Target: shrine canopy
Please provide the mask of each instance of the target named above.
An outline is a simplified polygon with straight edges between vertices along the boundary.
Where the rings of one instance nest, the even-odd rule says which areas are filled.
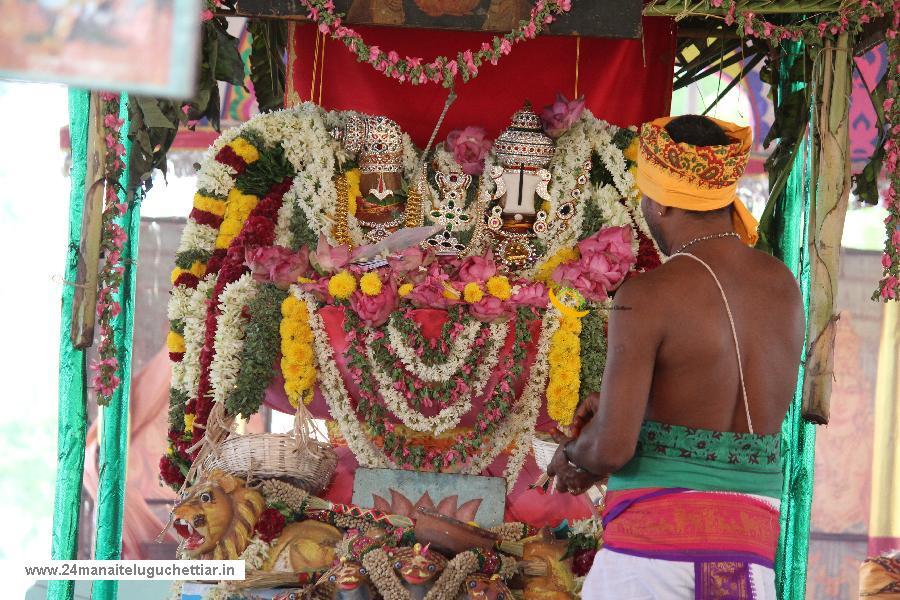
[[[670,18],[643,17],[643,38],[634,40],[562,36],[541,36],[517,47],[496,65],[483,64],[476,79],[457,86],[458,98],[449,111],[435,140],[443,140],[448,132],[468,126],[483,126],[492,139],[509,124],[509,118],[527,99],[539,110],[553,101],[558,91],[569,98],[584,95],[589,110],[597,117],[619,126],[635,125],[668,114],[671,100],[676,36],[674,23]],[[447,99],[448,90],[436,85],[411,85],[388,78],[361,62],[340,42],[321,35],[313,24],[291,26],[288,65],[287,105],[312,100],[327,109],[356,111],[388,116],[408,132],[419,147],[425,146]],[[369,45],[395,51],[401,56],[419,57],[429,60],[438,55],[454,56],[465,49],[477,49],[492,38],[490,33],[362,26],[356,28]]]

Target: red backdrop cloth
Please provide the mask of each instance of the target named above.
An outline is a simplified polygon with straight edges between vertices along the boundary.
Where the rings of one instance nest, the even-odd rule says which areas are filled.
[[[340,42],[326,37],[318,56],[325,59],[313,83],[317,31],[313,25],[297,25],[292,28],[291,50],[288,63],[288,102],[313,100],[328,109],[357,111],[391,117],[408,133],[419,147],[425,146],[446,100],[447,90],[435,83],[415,86],[388,78],[361,62]],[[643,18],[643,39],[634,40],[581,38],[578,65],[578,93],[586,97],[587,107],[598,117],[620,126],[636,125],[669,114],[672,90],[675,46],[675,24],[670,18]],[[458,96],[435,140],[442,141],[449,131],[474,124],[485,128],[492,139],[509,124],[510,116],[529,99],[538,111],[554,100],[557,90],[571,99],[575,93],[577,37],[544,36],[515,46],[496,66],[485,63],[477,79],[457,85]],[[385,51],[395,50],[402,56],[419,56],[429,61],[439,55],[454,56],[461,50],[478,48],[493,36],[484,33],[380,27],[357,27],[366,42]]]

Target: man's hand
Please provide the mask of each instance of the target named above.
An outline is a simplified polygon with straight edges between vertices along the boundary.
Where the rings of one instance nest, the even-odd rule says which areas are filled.
[[[556,490],[562,493],[570,493],[574,495],[578,495],[584,493],[593,485],[604,478],[602,477],[571,466],[564,452],[564,445],[570,440],[566,440],[559,445],[549,466],[547,471],[548,475],[556,478]]]
[[[582,429],[594,416],[596,409],[596,404],[599,398],[599,393],[591,393],[579,404],[575,413],[570,427],[573,432],[573,437],[578,437]]]

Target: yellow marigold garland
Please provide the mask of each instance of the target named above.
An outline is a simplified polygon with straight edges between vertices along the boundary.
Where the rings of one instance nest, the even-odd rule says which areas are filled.
[[[177,267],[172,270],[170,279],[172,284],[174,285],[180,275],[184,273],[191,273],[200,279],[205,275],[206,269],[206,263],[201,261],[194,261],[192,264],[190,269],[184,269]]]
[[[237,137],[227,145],[249,165],[259,159],[259,152],[255,146],[250,143],[245,139],[241,137]]]
[[[359,169],[353,169],[346,172],[345,176],[347,184],[347,193],[348,199],[347,210],[349,214],[355,216],[357,209],[357,198],[361,196],[360,183],[361,173]]]
[[[301,398],[306,405],[312,401],[316,375],[313,346],[313,334],[309,324],[309,308],[306,303],[289,294],[281,305],[282,319],[280,326],[282,359],[281,364],[282,374],[285,381],[284,388],[288,399],[294,407],[298,406]]]
[[[173,353],[185,353],[185,341],[182,335],[174,331],[170,331],[167,335],[167,340],[166,340],[168,352]]]
[[[219,199],[203,195],[199,193],[195,193],[193,206],[197,209],[219,216],[223,216],[226,208],[226,202]]]
[[[546,391],[548,415],[563,427],[570,425],[579,401],[580,373],[581,368],[580,347],[581,318],[570,314],[563,314],[561,318],[559,327],[552,337],[548,354],[549,368],[549,377]]]
[[[414,287],[412,283],[408,283],[401,284],[398,290],[398,294],[402,297],[404,297],[411,293]]]
[[[229,192],[225,208],[224,217],[215,244],[216,249],[227,249],[234,237],[238,235],[252,210],[256,207],[258,200],[257,196],[244,194],[236,188],[232,188]]]

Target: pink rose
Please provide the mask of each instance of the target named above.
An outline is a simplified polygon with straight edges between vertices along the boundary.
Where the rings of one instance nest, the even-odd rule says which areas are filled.
[[[523,284],[519,289],[511,298],[510,301],[514,306],[530,306],[538,308],[545,308],[548,302],[548,293],[546,287],[541,283]]]
[[[884,268],[888,268],[891,266],[892,262],[891,256],[887,253],[883,253],[881,261],[882,265]]]
[[[251,270],[254,280],[271,282],[281,289],[286,289],[292,284],[296,282],[298,278],[307,274],[309,270],[309,250],[305,247],[295,253],[289,249],[279,246],[273,246],[248,249],[245,253],[245,263]]]
[[[483,171],[484,159],[491,147],[491,141],[486,138],[486,132],[483,128],[470,126],[460,130],[456,130],[449,133],[446,141],[448,150],[452,153],[454,158],[466,174],[473,175],[480,175]]]
[[[573,124],[579,120],[585,107],[585,100],[584,96],[569,102],[562,94],[558,92],[555,102],[551,105],[547,106],[541,114],[541,118],[543,122],[545,131],[551,138],[558,138],[568,130]]]
[[[505,305],[502,301],[495,297],[486,294],[481,301],[469,305],[471,315],[476,319],[483,322],[489,322],[494,321],[503,316],[508,316],[508,311],[509,305]]]
[[[393,282],[389,280],[382,285],[381,293],[376,296],[369,296],[358,290],[353,293],[350,298],[350,307],[368,327],[378,327],[384,324],[392,312],[397,308],[398,302],[397,290]]]
[[[485,257],[477,256],[471,256],[464,259],[459,269],[458,278],[463,282],[483,282],[496,274],[497,269],[492,257],[489,255]]]
[[[351,255],[350,249],[345,245],[334,247],[330,246],[324,236],[320,236],[316,252],[309,257],[314,267],[321,272],[329,273],[338,271],[342,268],[350,261]]]

